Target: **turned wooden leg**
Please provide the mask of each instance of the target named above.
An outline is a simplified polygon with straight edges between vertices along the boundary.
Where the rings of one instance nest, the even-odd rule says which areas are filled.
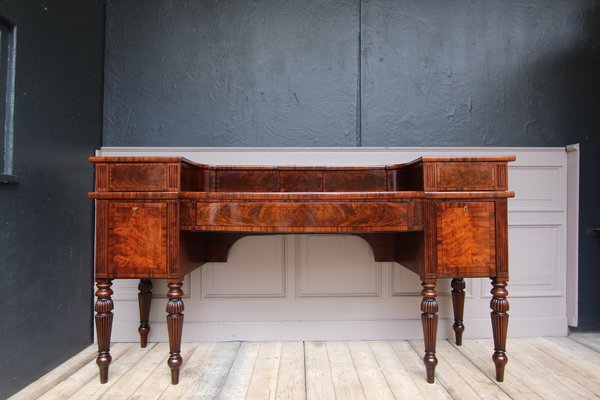
[[[454,320],[453,329],[455,333],[456,345],[461,347],[463,333],[465,329],[463,322],[463,318],[465,295],[464,288],[465,290],[465,283],[463,278],[454,278],[451,283],[452,291],[452,299],[454,315]]]
[[[183,313],[184,309],[184,304],[181,298],[183,294],[182,288],[182,281],[176,282],[169,282],[168,301],[166,309],[167,313],[167,324],[170,349],[170,355],[167,362],[171,372],[171,378],[172,384],[177,384],[179,379],[179,371],[183,361],[180,353],[182,332],[183,328],[184,317]]]
[[[436,280],[427,280],[422,283],[423,289],[421,293],[423,297],[421,305],[421,315],[424,337],[424,341],[425,353],[423,359],[426,369],[428,383],[434,383],[435,372],[435,368],[438,362],[435,354],[436,348],[436,342],[437,324],[438,318],[437,314],[438,310],[436,285]]]
[[[140,320],[140,325],[138,329],[140,337],[140,343],[142,348],[145,348],[147,345],[147,340],[150,329],[149,323],[149,317],[152,295],[152,281],[149,279],[141,279],[138,286],[139,294],[138,292],[138,297]]]
[[[112,280],[98,280],[96,284],[98,289],[95,294],[97,298],[95,305],[95,320],[97,333],[98,349],[98,355],[96,360],[100,373],[100,383],[105,384],[108,379],[108,371],[112,358],[110,354],[110,344],[113,316],[112,311],[114,307],[111,297],[113,293],[111,288],[112,284]]]
[[[506,298],[509,292],[506,289],[507,281],[497,278],[492,278],[492,283],[493,287],[491,291],[492,297],[490,305],[492,310],[491,315],[491,319],[493,331],[494,343],[494,350],[493,359],[496,369],[496,378],[498,382],[503,382],[504,378],[504,372],[508,359],[506,352],[506,344],[509,315],[508,316],[509,304]]]

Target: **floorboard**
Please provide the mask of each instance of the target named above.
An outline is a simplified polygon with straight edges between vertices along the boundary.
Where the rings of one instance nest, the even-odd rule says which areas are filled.
[[[67,380],[74,375],[77,371],[81,370],[88,364],[95,360],[97,353],[97,349],[96,345],[91,345],[64,363],[58,368],[51,371],[38,380],[34,384],[27,387],[11,398],[14,400],[23,400],[40,398],[49,391],[59,386],[62,382]],[[115,348],[115,356],[120,350]]]
[[[184,362],[181,368],[179,382],[177,385],[167,385],[167,387],[160,397],[160,399],[181,399],[190,398],[197,385],[204,380],[206,375],[209,374],[211,366],[209,362],[213,352],[217,350],[217,343],[199,343],[192,354],[188,355],[189,359],[185,360],[188,353],[182,351],[182,355]],[[163,368],[165,374],[170,375],[169,368]]]
[[[449,393],[453,399],[464,399],[466,400],[483,398],[488,399],[510,399],[510,397],[476,366],[466,357],[446,340],[440,340],[437,344],[437,351],[438,365],[436,368],[436,379]],[[420,355],[424,352],[422,339],[421,341],[411,341],[411,343]]]
[[[600,333],[580,333],[569,336],[570,339],[579,343],[595,351],[600,352]]]
[[[306,390],[304,356],[304,346],[303,342],[284,342],[282,345],[279,373],[277,379],[277,384],[275,400],[300,400],[306,398]]]
[[[272,400],[275,398],[277,382],[277,378],[279,371],[281,356],[282,342],[262,342],[260,346],[246,396],[248,398],[265,399]]]
[[[222,389],[219,395],[218,399],[245,399],[257,359],[260,343],[252,342],[245,342],[241,344],[236,357],[226,378]]]
[[[329,357],[326,342],[305,342],[305,370],[307,399],[336,399]]]
[[[567,337],[509,338],[507,345],[508,362],[504,382],[496,383],[494,366],[492,361],[493,343],[491,339],[465,339],[462,346],[456,346],[452,340],[440,340],[437,344],[438,365],[435,384],[427,384],[422,359],[424,341],[278,342],[183,343],[182,348],[183,364],[178,385],[170,385],[170,373],[166,363],[169,345],[151,343],[144,350],[134,343],[114,343],[111,348],[112,360],[107,384],[100,384],[95,360],[96,348],[89,347],[13,396],[11,400],[36,399],[124,399],[137,400],[170,399],[271,399],[275,400],[410,399],[583,399],[600,398],[600,333],[574,335]]]
[[[53,399],[64,399],[68,398],[74,393],[93,380],[98,381],[98,368],[95,362],[95,356],[89,362],[79,369],[75,370],[68,369],[67,377],[62,382],[54,386],[44,388],[44,394],[38,398],[46,400]],[[129,343],[115,343],[111,349],[111,355],[114,363],[120,363],[121,356],[134,347],[134,345]],[[37,386],[45,377],[42,378],[23,390],[26,391],[33,386]],[[50,374],[63,369],[65,364],[50,372]],[[16,394],[13,398],[18,398],[22,392]],[[23,397],[31,399],[36,397]]]

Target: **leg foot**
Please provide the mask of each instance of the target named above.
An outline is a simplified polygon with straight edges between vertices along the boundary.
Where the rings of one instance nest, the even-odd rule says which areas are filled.
[[[170,349],[170,354],[167,363],[171,371],[171,380],[172,384],[177,384],[179,379],[179,371],[183,361],[180,352],[184,317],[183,312],[184,308],[184,304],[181,298],[184,292],[181,290],[182,282],[178,281],[176,282],[169,282],[169,291],[167,295],[169,299],[166,309],[167,313],[167,324]]]
[[[97,333],[98,349],[98,355],[96,360],[100,373],[100,383],[105,384],[108,379],[108,371],[112,358],[110,354],[110,342],[113,317],[112,311],[114,307],[113,302],[111,297],[113,293],[111,288],[112,284],[112,280],[98,280],[96,284],[97,288],[96,294],[97,298],[95,305],[95,320]]]
[[[465,283],[463,278],[454,278],[451,283],[452,291],[452,299],[454,315],[454,320],[453,329],[455,333],[456,345],[461,347],[463,333],[465,329],[463,322],[463,318],[465,295],[464,288],[465,290]]]
[[[506,288],[507,284],[506,280],[502,280],[497,278],[492,278],[492,283],[493,287],[491,291],[492,297],[490,305],[492,310],[491,315],[491,319],[493,331],[494,343],[494,353],[492,358],[496,368],[496,378],[498,382],[503,382],[504,378],[504,372],[508,359],[506,352],[506,345],[508,322],[509,317],[508,312],[509,308],[509,304],[506,298],[508,294]]]
[[[423,297],[421,305],[421,315],[424,337],[424,341],[425,353],[423,359],[426,369],[428,383],[434,383],[435,375],[435,368],[438,362],[435,354],[436,348],[437,323],[438,319],[437,313],[438,311],[436,284],[436,280],[427,280],[422,283],[423,289],[421,293]]]
[[[138,329],[140,336],[140,344],[143,349],[147,346],[147,340],[150,329],[149,323],[149,317],[152,294],[152,281],[149,279],[141,279],[138,286],[139,293],[138,294],[138,298],[140,318],[140,325]]]

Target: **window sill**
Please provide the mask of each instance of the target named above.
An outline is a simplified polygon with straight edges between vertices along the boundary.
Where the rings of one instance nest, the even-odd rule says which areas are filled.
[[[18,180],[17,176],[8,174],[0,174],[0,184],[4,183],[13,184],[18,182]]]

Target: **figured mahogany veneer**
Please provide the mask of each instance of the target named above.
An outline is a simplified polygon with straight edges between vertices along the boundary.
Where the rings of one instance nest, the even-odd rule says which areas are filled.
[[[484,275],[493,276],[496,264],[495,255],[496,251],[495,234],[495,202],[445,202],[436,204],[436,221],[437,259],[440,273],[445,276],[479,276]]]
[[[505,349],[508,318],[508,300],[507,199],[515,195],[508,190],[507,165],[515,157],[424,157],[409,163],[375,167],[215,166],[194,163],[179,157],[90,157],[96,168],[96,190],[88,196],[96,201],[96,261],[97,301],[95,307],[99,350],[97,359],[101,382],[106,382],[111,359],[109,347],[113,313],[111,281],[116,278],[139,278],[140,328],[141,345],[145,346],[150,328],[148,321],[152,286],[150,278],[168,278],[167,323],[170,347],[168,360],[173,385],[177,383],[182,362],[180,348],[184,306],[181,283],[185,275],[206,262],[224,262],[232,245],[242,237],[255,234],[296,233],[348,233],[362,237],[371,247],[376,261],[392,261],[400,263],[421,276],[423,289],[421,306],[425,348],[424,360],[428,382],[433,383],[436,361],[435,348],[438,317],[437,278],[452,277],[455,340],[459,346],[462,342],[465,277],[488,277],[492,279],[491,315],[494,339],[494,360],[497,380],[502,382],[507,359]]]
[[[107,234],[108,252],[106,274],[110,276],[117,275],[121,272],[128,273],[137,273],[147,275],[167,272],[167,203],[162,203],[121,202],[108,204],[108,225]]]

